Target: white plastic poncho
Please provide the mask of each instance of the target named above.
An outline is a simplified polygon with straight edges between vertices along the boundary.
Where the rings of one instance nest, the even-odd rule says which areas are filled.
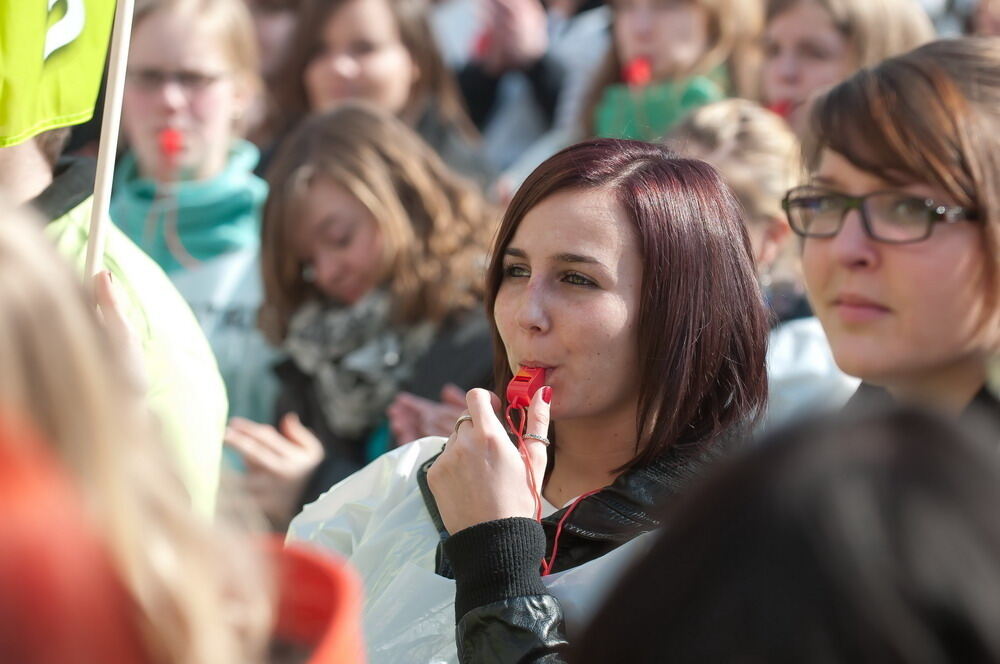
[[[386,454],[339,483],[306,508],[290,523],[289,541],[308,542],[346,557],[363,579],[365,590],[362,620],[371,664],[426,663],[458,663],[454,610],[455,582],[435,574],[435,555],[440,538],[423,501],[417,481],[418,467],[441,450],[446,439],[434,436],[419,440]],[[587,564],[546,577],[542,580],[563,607],[569,639],[580,630],[625,567],[652,544],[648,533]],[[544,503],[546,515],[556,511],[554,506]]]

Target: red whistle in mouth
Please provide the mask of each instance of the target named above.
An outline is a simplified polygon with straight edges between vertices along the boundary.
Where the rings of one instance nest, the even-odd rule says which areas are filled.
[[[165,128],[158,133],[158,141],[160,150],[163,155],[169,157],[173,157],[180,153],[183,146],[183,137],[180,131],[174,128]]]
[[[787,120],[791,114],[793,103],[789,100],[782,100],[773,103],[767,106],[767,109]]]
[[[545,369],[530,367],[520,367],[518,372],[507,386],[506,396],[509,406],[513,408],[527,408],[535,392],[545,384]]]
[[[622,79],[627,85],[635,87],[647,85],[652,79],[652,74],[651,61],[645,57],[635,57],[622,70]]]

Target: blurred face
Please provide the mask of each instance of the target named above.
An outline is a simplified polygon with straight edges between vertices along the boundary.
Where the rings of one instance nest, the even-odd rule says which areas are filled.
[[[763,95],[767,103],[787,105],[790,113],[789,120],[793,127],[801,128],[806,112],[805,104],[811,95],[821,89],[842,81],[856,69],[857,65],[848,40],[836,27],[831,16],[818,4],[805,0],[773,18],[766,27],[764,37],[764,60],[762,72]]]
[[[962,220],[951,224],[935,224],[930,238],[916,243],[895,245],[874,241],[864,233],[857,210],[849,210],[839,234],[829,239],[808,238],[803,241],[803,267],[810,301],[828,336],[836,362],[845,372],[875,384],[902,391],[914,386],[927,385],[968,368],[973,375],[981,365],[985,350],[973,339],[986,292],[984,240],[979,224]],[[857,169],[838,153],[825,150],[814,183],[851,195],[862,195],[873,191],[896,190],[948,205],[956,205],[943,192],[923,184],[898,187],[872,174]]]
[[[382,274],[383,248],[382,233],[376,220],[367,208],[349,191],[329,179],[318,179],[311,184],[301,203],[302,214],[293,241],[301,261],[306,265],[312,281],[323,294],[337,302],[348,305],[356,303],[380,284]]]
[[[709,48],[709,16],[707,11],[690,0],[617,0],[614,4],[614,38],[617,45],[619,58],[623,67],[638,57],[649,59],[654,80],[663,80],[683,71],[690,69]]]
[[[122,123],[143,175],[164,180],[209,178],[223,170],[233,139],[235,121],[247,107],[250,97],[249,85],[241,82],[216,33],[190,16],[164,10],[146,16],[135,28],[132,37],[123,105]],[[180,151],[172,158],[161,151],[159,136],[164,129],[176,130],[180,137]]]
[[[258,0],[250,0],[249,4],[252,12],[257,40],[261,61],[261,71],[265,74],[270,74],[275,72],[280,64],[288,41],[295,26],[296,14],[294,9],[279,8]]]
[[[409,101],[411,89],[418,76],[417,68],[401,39],[396,21],[386,0],[350,0],[329,16],[321,32],[318,51],[306,68],[304,81],[311,110],[317,112],[328,111],[347,99],[362,99],[373,103],[395,114],[399,114]]]
[[[495,302],[494,315],[513,372],[521,365],[547,368],[546,382],[553,387],[552,415],[554,419],[633,417],[639,392],[634,380],[637,373],[637,320],[642,273],[638,242],[630,222],[611,195],[601,190],[556,192],[526,214],[504,254],[504,277]]]

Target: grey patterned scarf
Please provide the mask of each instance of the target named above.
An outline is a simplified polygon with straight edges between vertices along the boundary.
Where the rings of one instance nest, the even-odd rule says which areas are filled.
[[[346,437],[357,437],[365,434],[380,422],[387,407],[400,389],[400,384],[411,376],[415,363],[430,345],[436,328],[430,322],[408,327],[392,325],[390,321],[391,301],[389,294],[382,290],[376,290],[352,306],[344,307],[314,301],[303,306],[292,318],[284,347],[300,370],[313,378],[327,423],[335,434]]]

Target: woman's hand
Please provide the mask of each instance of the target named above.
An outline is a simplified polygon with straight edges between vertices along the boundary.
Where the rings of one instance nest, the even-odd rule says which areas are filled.
[[[114,283],[110,271],[102,271],[93,277],[94,296],[99,314],[113,347],[118,350],[121,363],[127,378],[134,388],[141,394],[145,394],[149,384],[144,362],[144,356],[141,342],[129,323],[122,307],[120,290]]]
[[[442,390],[440,403],[405,392],[400,392],[387,410],[390,427],[397,445],[404,444],[428,436],[448,436],[451,432],[455,422],[466,408],[465,392],[456,386],[448,383]]]
[[[427,479],[445,526],[450,534],[484,522],[512,517],[535,518],[535,501],[528,483],[528,474],[516,444],[512,442],[495,410],[500,406],[500,399],[484,389],[473,389],[467,395],[467,407],[473,421],[462,423],[449,438],[444,451],[428,471]],[[546,386],[535,394],[528,409],[526,432],[546,438],[549,426],[549,405],[544,399],[551,391]],[[547,461],[546,444],[531,438],[525,438],[535,488],[540,496]]]
[[[270,425],[256,423],[242,418],[232,418],[225,432],[225,443],[240,452],[247,465],[246,486],[249,493],[277,530],[285,528],[293,515],[299,499],[309,478],[326,454],[322,444],[310,430],[303,425],[296,414],[290,413],[283,417],[280,423],[280,432]]]

